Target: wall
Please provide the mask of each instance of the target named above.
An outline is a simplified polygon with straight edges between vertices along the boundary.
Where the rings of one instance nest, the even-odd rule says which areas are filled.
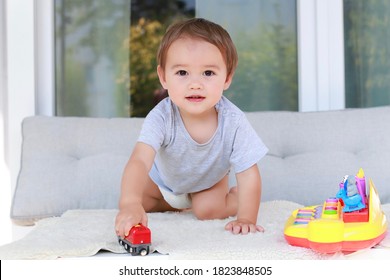
[[[0,228],[2,229],[0,232],[0,245],[11,241],[11,224],[9,220],[9,212],[11,193],[10,178],[6,160],[6,140],[5,136],[6,126],[5,128],[7,113],[6,106],[7,102],[6,93],[7,89],[6,60],[6,30],[5,21],[6,23],[5,14],[5,2],[0,0],[0,76]]]
[[[21,123],[24,118],[35,114],[35,73],[34,20],[34,5],[35,1],[13,0],[5,0],[0,1],[1,13],[1,48],[0,52],[1,58],[1,117],[0,124],[2,133],[1,142],[0,157],[1,163],[2,181],[0,185],[0,197],[1,201],[0,224],[1,231],[0,244],[8,242],[11,232],[11,227],[9,219],[9,208],[11,201],[11,194],[14,188],[20,164],[21,130]]]

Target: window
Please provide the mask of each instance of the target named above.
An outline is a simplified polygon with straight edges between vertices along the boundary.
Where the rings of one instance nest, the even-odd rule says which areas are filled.
[[[346,93],[346,107],[369,107],[385,105],[390,105],[390,1],[384,0],[344,0],[344,23],[345,45],[345,71]]]
[[[298,111],[297,46],[296,1],[244,0],[246,1],[225,0],[203,1],[197,0],[197,16],[207,18],[220,24],[227,29],[236,45],[239,56],[239,62],[232,85],[225,95],[242,109],[246,111],[281,110],[287,110]]]
[[[228,30],[237,46],[239,57],[239,65],[232,85],[225,95],[245,111],[278,110],[298,110],[298,104],[296,0],[218,0],[210,1],[202,0],[138,1],[134,0],[96,1],[56,0],[55,5],[55,61],[56,115],[67,116],[101,116],[106,117],[145,116],[166,93],[162,90],[157,78],[155,56],[158,45],[167,26],[178,18],[203,17],[219,23]]]
[[[128,111],[128,105],[129,96],[125,84],[118,81],[124,75],[128,75],[128,69],[123,69],[123,65],[129,58],[129,53],[124,43],[129,34],[130,18],[130,0],[103,1],[55,0],[55,70],[56,114],[62,116],[126,116]]]

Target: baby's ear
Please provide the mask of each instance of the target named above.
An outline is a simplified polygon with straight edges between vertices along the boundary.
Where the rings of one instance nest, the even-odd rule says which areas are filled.
[[[227,90],[230,86],[231,85],[234,74],[234,73],[231,74],[226,77],[226,80],[224,86],[224,90]]]
[[[157,67],[157,72],[159,79],[160,82],[164,89],[167,89],[166,84],[165,76],[165,72],[163,68],[159,64]]]

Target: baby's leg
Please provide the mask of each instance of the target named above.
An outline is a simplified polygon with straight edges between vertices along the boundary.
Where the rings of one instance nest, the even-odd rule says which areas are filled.
[[[178,209],[171,207],[164,199],[158,186],[148,177],[149,182],[148,182],[147,186],[144,191],[143,195],[143,199],[142,203],[144,208],[146,212],[159,212],[174,211],[178,211]]]
[[[192,202],[192,209],[194,214],[197,218],[202,220],[211,219],[221,219],[236,215],[238,208],[238,194],[236,188],[234,188],[229,191],[228,182],[228,176],[225,176],[222,180],[209,189],[199,192],[191,194]]]

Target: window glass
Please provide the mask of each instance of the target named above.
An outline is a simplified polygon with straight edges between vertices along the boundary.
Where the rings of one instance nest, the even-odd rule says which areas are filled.
[[[165,1],[143,0],[117,0],[113,1],[95,0],[84,1],[74,0],[55,0],[56,30],[56,59],[56,114],[67,116],[100,116],[105,117],[144,116],[167,94],[160,86],[156,72],[156,53],[159,42],[168,25],[179,18],[204,17],[220,24],[229,31],[237,47],[239,55],[239,64],[232,85],[225,95],[245,111],[278,110],[298,110],[297,47],[296,16],[296,0],[169,0]]]
[[[345,47],[345,72],[346,108],[363,107],[369,107],[385,105],[390,105],[390,5],[390,1],[384,0],[344,0],[344,25]]]
[[[130,0],[102,1],[57,0],[55,4],[56,42],[55,50],[56,54],[55,60],[56,80],[56,114],[68,116],[122,116],[127,115],[129,97],[124,84],[119,84],[118,79],[123,75],[122,62],[128,60],[129,53],[123,46],[124,38],[128,38],[130,19]]]
[[[210,19],[222,25],[227,29],[236,45],[239,56],[239,62],[232,85],[225,95],[243,110],[248,111],[277,110],[287,110],[298,111],[297,47],[296,16],[296,1],[288,0],[216,0],[212,1],[197,0],[197,16]]]
[[[195,16],[195,0],[179,1],[175,0],[163,1],[156,1],[152,0],[148,1],[143,0],[133,1],[131,3],[131,19],[130,36],[127,44],[130,58],[124,65],[124,71],[122,76],[122,80],[130,90],[130,116],[143,117],[160,101],[167,96],[167,92],[161,87],[156,71],[157,67],[156,55],[159,44],[164,33],[168,26],[177,19],[192,18]],[[127,77],[127,69],[130,69],[130,75]]]

